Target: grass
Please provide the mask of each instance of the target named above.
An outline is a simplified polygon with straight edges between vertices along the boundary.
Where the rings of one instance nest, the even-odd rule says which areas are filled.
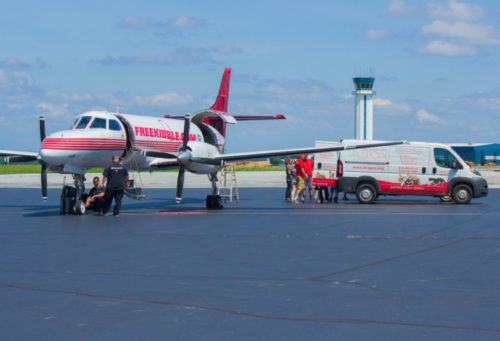
[[[0,167],[0,175],[15,174],[39,174],[41,171],[41,165],[37,164],[2,164]],[[284,166],[246,166],[237,166],[235,171],[286,171]],[[104,169],[100,168],[87,169],[87,173],[102,173]],[[166,172],[178,172],[175,168],[174,170],[166,170]]]

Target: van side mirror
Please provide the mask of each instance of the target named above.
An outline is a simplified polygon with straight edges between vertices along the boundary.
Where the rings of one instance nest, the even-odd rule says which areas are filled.
[[[454,160],[453,163],[453,169],[462,169],[462,167],[460,163],[456,160]]]

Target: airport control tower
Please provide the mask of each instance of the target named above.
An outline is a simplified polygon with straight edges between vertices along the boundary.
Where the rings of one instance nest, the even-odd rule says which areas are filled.
[[[353,91],[353,95],[355,95],[355,139],[366,140],[373,140],[373,102],[372,97],[376,92],[372,90],[375,78],[373,77],[355,77],[353,80],[355,87],[355,91]]]

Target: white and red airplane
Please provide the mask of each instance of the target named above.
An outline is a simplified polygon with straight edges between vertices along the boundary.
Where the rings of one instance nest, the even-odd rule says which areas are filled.
[[[177,202],[181,202],[185,169],[198,174],[208,174],[212,185],[212,195],[207,196],[207,208],[221,208],[220,199],[216,194],[217,172],[229,161],[253,159],[267,157],[293,155],[358,148],[364,148],[403,143],[396,142],[335,147],[317,147],[281,150],[272,150],[257,152],[224,154],[226,124],[234,124],[238,121],[251,120],[285,119],[283,115],[268,116],[236,115],[228,115],[228,100],[231,68],[225,68],[218,95],[214,105],[208,109],[202,110],[192,115],[155,117],[96,111],[86,112],[77,116],[71,129],[56,132],[45,137],[45,118],[40,116],[40,128],[41,146],[39,152],[27,152],[0,150],[0,156],[6,156],[6,162],[23,162],[36,160],[42,164],[41,179],[42,199],[47,199],[47,169],[57,173],[74,174],[75,186],[81,195],[84,191],[84,175],[88,168],[105,168],[109,163],[112,155],[120,155],[123,163],[127,165],[130,170],[147,171],[169,168],[179,168],[176,197]]]

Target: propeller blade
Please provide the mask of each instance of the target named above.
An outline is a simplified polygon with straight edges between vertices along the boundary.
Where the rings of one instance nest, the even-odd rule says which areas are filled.
[[[179,203],[180,203],[182,199],[182,195],[184,182],[184,173],[185,171],[184,166],[181,165],[179,169],[178,177],[177,181],[176,198],[176,202]]]
[[[47,201],[47,165],[44,163],[42,163],[41,172],[41,185],[42,199],[43,201]]]
[[[39,123],[40,129],[40,138],[41,142],[45,139],[46,135],[45,130],[45,118],[42,114],[40,117]]]
[[[181,150],[185,151],[189,140],[190,122],[191,116],[190,114],[186,114],[184,122],[183,142],[182,145]]]

